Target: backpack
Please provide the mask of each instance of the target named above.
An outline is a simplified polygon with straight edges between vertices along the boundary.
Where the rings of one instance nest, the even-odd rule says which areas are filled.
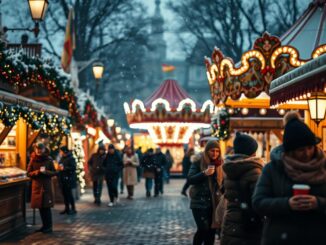
[[[248,181],[244,187],[240,185],[240,181],[237,181],[237,190],[238,188],[240,206],[242,213],[242,218],[244,226],[244,229],[248,231],[252,230],[261,229],[263,222],[262,218],[253,210],[252,205],[251,199],[249,182]]]

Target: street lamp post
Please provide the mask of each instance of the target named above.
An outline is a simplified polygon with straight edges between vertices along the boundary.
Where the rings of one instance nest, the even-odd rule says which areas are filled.
[[[326,94],[324,93],[317,93],[312,95],[306,100],[308,101],[309,111],[311,119],[314,120],[317,125],[317,127],[320,122],[320,121],[324,120],[326,111]]]
[[[95,92],[97,95],[99,84],[99,80],[103,77],[104,67],[103,63],[99,62],[95,62],[94,64],[93,62],[93,68],[92,66],[94,78],[96,79],[96,87]]]
[[[48,0],[28,0],[29,7],[31,15],[32,18],[35,23],[35,24],[34,28],[13,28],[3,27],[3,31],[5,32],[10,31],[29,31],[34,33],[35,37],[37,37],[39,33],[40,29],[39,28],[39,22],[44,20],[45,16],[48,6]]]

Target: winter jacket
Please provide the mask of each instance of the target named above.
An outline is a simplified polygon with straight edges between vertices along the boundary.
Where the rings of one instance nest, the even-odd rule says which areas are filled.
[[[106,155],[105,161],[104,159],[103,165],[105,169],[105,174],[106,178],[115,177],[117,177],[120,173],[123,168],[122,158],[121,157],[118,151],[114,150],[116,151],[112,154],[108,153]]]
[[[155,170],[160,172],[160,171],[164,169],[167,164],[167,160],[165,155],[161,152],[157,153],[155,153],[154,156],[154,162]]]
[[[240,154],[236,154],[234,155],[226,156],[226,158],[223,166],[223,170],[225,174],[224,181],[224,188],[225,192],[224,195],[227,200],[227,206],[223,224],[221,243],[221,245],[234,244],[251,245],[260,244],[262,225],[261,219],[258,217],[257,221],[258,227],[252,228],[247,226],[248,221],[244,210],[253,212],[252,211],[251,198],[257,181],[262,172],[263,164],[263,159],[256,157],[250,157]]]
[[[201,169],[202,154],[201,154],[194,158],[194,161],[191,166],[188,175],[188,182],[191,186],[189,193],[191,201],[190,202],[190,209],[212,209],[212,228],[219,228],[217,223],[215,221],[215,211],[221,195],[219,183],[223,180],[218,181],[218,177],[221,178],[222,166],[218,167],[217,171],[212,175],[208,176],[207,177]]]
[[[31,208],[46,208],[53,207],[54,203],[51,179],[56,173],[54,166],[53,161],[49,156],[45,155],[41,156],[33,155],[28,166],[27,174],[32,180],[32,189],[31,204]],[[45,167],[46,172],[40,172],[40,167]]]
[[[146,178],[152,178],[152,180],[155,176],[155,167],[156,169],[154,162],[154,155],[153,155],[146,153],[143,157],[141,162],[141,166],[143,169],[143,177]]]
[[[166,170],[170,170],[172,168],[174,161],[174,160],[171,154],[165,154],[166,160],[166,164],[165,168]]]
[[[191,164],[190,156],[187,156],[185,155],[182,161],[182,173],[184,177],[187,177],[188,175]]]
[[[106,157],[106,153],[100,154],[98,152],[93,154],[92,155],[90,159],[89,158],[88,165],[89,171],[92,181],[97,181],[103,178],[105,171],[103,164]]]
[[[129,157],[125,153],[123,156],[123,162],[124,166],[123,173],[123,180],[125,185],[127,186],[136,185],[137,183],[137,168],[139,165],[139,161],[138,156],[136,153]]]
[[[318,206],[317,210],[309,211],[293,211],[289,205],[289,199],[292,195],[292,188],[293,184],[306,184],[304,183],[296,183],[288,177],[284,169],[284,165],[282,159],[283,147],[279,146],[271,152],[271,162],[264,167],[262,174],[258,181],[252,200],[254,209],[262,215],[267,216],[267,221],[263,228],[262,245],[283,244],[294,244],[299,245],[307,244],[322,245],[326,244],[326,180],[324,184],[314,185],[310,185],[310,194],[316,196],[318,201]]]
[[[60,159],[59,164],[62,164],[63,166],[63,170],[59,171],[59,176],[58,174],[60,186],[63,186],[71,188],[76,188],[77,181],[76,170],[76,161],[72,153],[73,152],[68,152],[67,154]]]

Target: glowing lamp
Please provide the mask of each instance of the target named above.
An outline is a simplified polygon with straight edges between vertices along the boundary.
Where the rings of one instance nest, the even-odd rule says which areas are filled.
[[[121,133],[121,128],[120,127],[116,127],[116,132],[117,134]]]
[[[307,99],[308,103],[310,116],[312,120],[314,120],[317,125],[323,120],[325,119],[326,105],[326,94],[322,93],[315,93],[317,94],[313,94]]]
[[[109,119],[108,118],[107,123],[109,127],[113,127],[114,123],[114,119]]]
[[[48,0],[28,0],[29,7],[32,19],[35,21],[40,21],[44,20],[45,16],[48,6]]]
[[[95,62],[97,63],[94,63],[92,69],[93,67],[93,74],[96,80],[97,79],[101,79],[103,77],[104,67],[103,63],[99,62]]]

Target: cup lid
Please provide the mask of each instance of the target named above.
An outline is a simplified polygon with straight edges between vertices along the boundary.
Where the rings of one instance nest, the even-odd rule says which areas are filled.
[[[291,187],[294,189],[309,190],[310,188],[310,186],[309,185],[301,184],[296,184]]]

